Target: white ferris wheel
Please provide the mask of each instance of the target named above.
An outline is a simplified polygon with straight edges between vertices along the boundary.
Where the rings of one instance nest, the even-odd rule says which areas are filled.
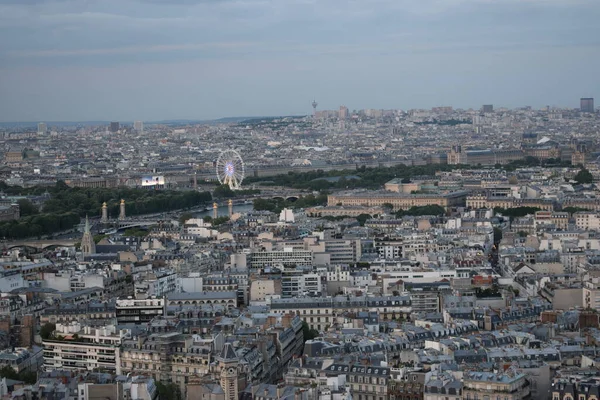
[[[232,149],[221,152],[217,159],[216,166],[216,171],[218,180],[221,185],[228,185],[232,190],[236,190],[240,189],[243,180],[245,176],[244,167],[244,163],[239,153]]]

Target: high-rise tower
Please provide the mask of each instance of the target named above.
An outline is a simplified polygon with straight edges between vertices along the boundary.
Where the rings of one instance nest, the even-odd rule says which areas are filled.
[[[83,236],[81,240],[81,249],[84,256],[88,256],[95,253],[96,251],[94,239],[91,233],[88,217],[86,216],[85,226]]]
[[[142,121],[135,121],[134,124],[134,130],[138,133],[142,133],[144,132],[143,123]]]
[[[340,120],[344,120],[348,118],[349,114],[349,111],[347,107],[345,106],[340,106],[338,116]]]
[[[38,124],[38,128],[37,130],[38,134],[46,134],[47,130],[47,126],[46,123],[41,122],[39,123]]]
[[[315,101],[317,100],[313,100],[312,104],[313,110],[313,117],[316,117],[316,109],[318,105],[319,104]]]
[[[232,343],[226,343],[217,359],[220,367],[220,385],[225,394],[224,399],[227,400],[238,400],[239,395],[238,380],[238,368],[239,360],[231,344]]]
[[[594,98],[581,98],[580,101],[580,110],[581,112],[590,113],[594,113],[595,109],[594,108]]]

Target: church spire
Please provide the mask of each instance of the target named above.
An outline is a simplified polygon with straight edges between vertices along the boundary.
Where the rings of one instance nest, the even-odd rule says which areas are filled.
[[[85,226],[83,236],[81,240],[81,250],[84,256],[88,256],[96,253],[96,249],[94,239],[92,235],[88,217],[86,214]]]

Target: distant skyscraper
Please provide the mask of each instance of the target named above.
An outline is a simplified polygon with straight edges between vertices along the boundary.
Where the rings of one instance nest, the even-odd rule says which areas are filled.
[[[486,113],[493,113],[493,105],[483,105],[483,112]]]
[[[348,108],[345,106],[340,106],[339,113],[339,119],[347,119],[348,117]]]
[[[141,121],[135,121],[134,124],[134,129],[139,133],[143,133],[143,122]]]
[[[110,131],[114,133],[115,132],[119,131],[120,127],[120,123],[118,122],[111,122],[110,125]]]
[[[580,101],[580,108],[581,112],[593,113],[594,111],[594,99],[592,98],[581,98]]]
[[[46,123],[40,122],[39,124],[38,122],[37,130],[38,134],[45,134],[47,131],[47,127]]]

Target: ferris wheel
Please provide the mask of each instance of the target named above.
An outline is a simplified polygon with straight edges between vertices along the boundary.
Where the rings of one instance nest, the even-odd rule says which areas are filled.
[[[241,185],[244,178],[244,163],[239,153],[232,149],[221,152],[217,159],[216,166],[216,171],[218,180],[221,185],[228,185],[233,190],[237,190],[241,188]]]

